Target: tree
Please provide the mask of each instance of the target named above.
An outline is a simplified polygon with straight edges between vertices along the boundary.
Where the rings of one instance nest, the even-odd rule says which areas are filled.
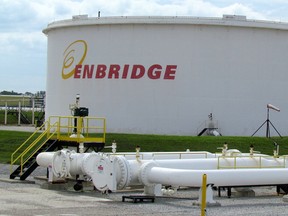
[[[0,92],[0,95],[23,95],[20,93],[15,92],[12,90],[13,91],[8,91],[4,90],[5,91]]]

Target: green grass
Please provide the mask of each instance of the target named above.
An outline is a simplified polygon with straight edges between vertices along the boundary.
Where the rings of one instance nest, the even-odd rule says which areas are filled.
[[[275,141],[280,145],[280,154],[284,155],[288,154],[288,137],[273,137],[274,140],[263,137],[217,137],[205,136],[201,137],[189,136],[177,136],[155,135],[124,134],[123,134],[108,133],[106,136],[106,145],[110,146],[114,139],[117,144],[117,152],[135,151],[135,147],[140,146],[142,152],[149,151],[186,151],[186,149],[190,149],[190,151],[208,151],[213,153],[222,151],[216,148],[221,147],[227,141],[229,149],[238,149],[242,152],[249,152],[249,148],[252,143],[254,146],[254,150],[265,154],[272,155],[274,147],[273,140]],[[0,131],[0,163],[10,163],[10,156],[32,133],[26,132],[4,131]],[[106,149],[106,151],[111,151],[111,149]]]
[[[185,151],[186,149],[190,149],[190,151],[203,151],[201,150],[212,152],[212,153],[222,151],[216,148],[223,147],[224,142],[228,143],[229,149],[237,149],[243,152],[248,152],[251,144],[254,146],[254,150],[266,154],[272,155],[273,153],[274,145],[273,140],[277,142],[280,146],[280,153],[283,155],[288,154],[288,145],[285,144],[288,142],[288,137],[281,138],[279,137],[275,137],[272,139],[268,139],[264,137],[227,137],[223,136],[219,137],[205,136],[201,137],[195,136],[176,136],[154,135],[143,135],[121,134],[107,134],[106,145],[111,145],[112,141],[115,140],[117,144],[117,151],[135,151],[135,148],[138,144],[141,148],[141,151]]]
[[[10,158],[12,153],[31,135],[31,133],[23,132],[5,131],[0,131],[0,163],[10,163]]]
[[[14,125],[12,124],[17,124],[18,122],[18,120],[16,116],[8,115],[7,116],[7,123],[11,124]],[[4,124],[5,122],[5,112],[4,110],[0,110],[0,124]]]

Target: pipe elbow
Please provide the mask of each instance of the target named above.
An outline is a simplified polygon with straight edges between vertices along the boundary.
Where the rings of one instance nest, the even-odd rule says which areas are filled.
[[[152,168],[157,166],[157,164],[156,163],[152,161],[153,162],[148,162],[143,164],[140,169],[139,176],[138,175],[139,182],[146,186],[152,186],[156,184],[154,183],[149,181],[149,176]]]

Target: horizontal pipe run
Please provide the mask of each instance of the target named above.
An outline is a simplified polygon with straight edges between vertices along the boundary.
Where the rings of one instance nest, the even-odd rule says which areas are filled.
[[[269,185],[288,184],[288,168],[268,169],[249,169],[227,170],[183,170],[167,168],[157,167],[152,167],[150,171],[151,172],[147,172],[147,179],[149,183],[167,185],[184,186],[201,187],[203,174],[206,174],[208,177],[207,184],[212,184],[216,186],[238,186],[261,185]],[[177,176],[177,178],[174,177]]]

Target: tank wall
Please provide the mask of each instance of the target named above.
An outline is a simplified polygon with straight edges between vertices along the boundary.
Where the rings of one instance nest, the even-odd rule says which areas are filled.
[[[215,124],[223,135],[251,135],[266,119],[266,104],[270,103],[280,108],[281,112],[270,111],[270,119],[282,135],[287,135],[286,128],[286,120],[288,107],[287,98],[287,50],[288,44],[287,31],[277,30],[221,26],[157,24],[116,24],[114,25],[96,25],[61,28],[49,31],[48,36],[47,106],[46,116],[57,115],[70,115],[69,104],[74,103],[76,94],[81,94],[80,105],[89,108],[89,115],[107,117],[107,132],[195,135],[200,132],[205,126],[204,122],[208,120],[208,115],[212,112]],[[147,71],[150,66],[156,64],[163,68],[159,78],[153,79],[147,75]],[[138,79],[131,78],[131,72],[133,65],[141,65],[145,67],[145,75]],[[107,65],[105,78],[95,78],[97,65]],[[119,65],[119,79],[114,75],[108,76],[110,65]],[[82,60],[81,66],[73,76],[63,79],[62,74],[67,75]],[[84,65],[90,68],[94,65],[90,78],[84,77]],[[165,69],[168,65],[172,67],[169,79],[164,79]],[[127,76],[123,75],[124,65],[129,65]],[[256,134],[265,136],[265,127]],[[74,58],[74,62],[70,66],[69,56]],[[65,58],[67,67],[62,71]],[[275,132],[271,128],[271,136]]]

